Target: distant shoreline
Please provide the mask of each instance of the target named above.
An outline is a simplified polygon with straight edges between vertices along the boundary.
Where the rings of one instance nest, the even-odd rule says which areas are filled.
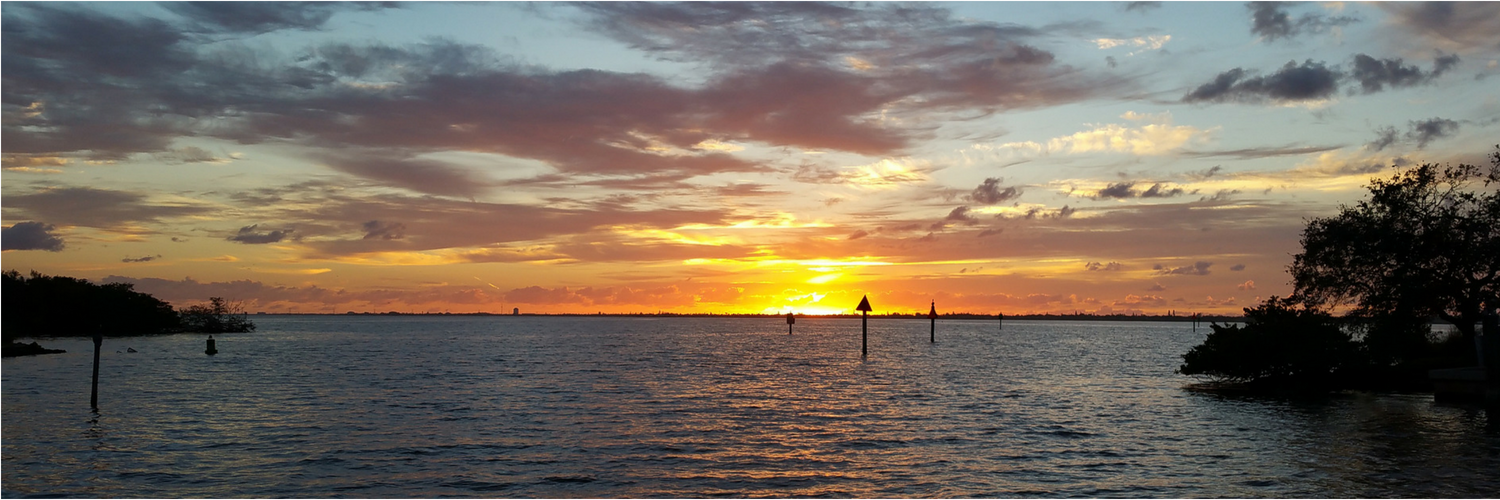
[[[487,317],[599,317],[626,318],[731,318],[776,319],[784,318],[786,314],[759,314],[751,313],[729,314],[693,313],[527,313],[516,314],[484,313],[417,313],[392,311],[381,313],[359,312],[331,313],[296,313],[256,312],[253,316],[398,317],[415,316],[420,317],[448,317],[464,316]],[[1007,315],[1002,320],[1101,321],[1133,321],[1192,322],[1195,318],[1179,315],[1102,315],[1080,314],[1065,315],[1045,314]],[[939,315],[937,319],[952,320],[981,320],[998,321],[997,316],[992,314],[953,313]],[[930,319],[924,314],[870,314],[870,319],[886,319],[923,320]],[[1197,319],[1200,323],[1221,322],[1242,322],[1243,316],[1213,315],[1203,315]],[[832,315],[796,314],[797,319],[859,319],[860,315],[852,314]]]

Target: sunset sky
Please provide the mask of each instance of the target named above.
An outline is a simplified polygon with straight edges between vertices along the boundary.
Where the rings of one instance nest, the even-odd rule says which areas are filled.
[[[1363,197],[1366,180],[1418,162],[1484,162],[1500,135],[1500,3],[688,3],[405,3],[4,3],[3,9],[3,268],[132,284],[180,307],[220,295],[255,311],[574,312],[849,312],[867,293],[877,313],[938,310],[984,313],[1230,313],[1291,289],[1286,272],[1306,218],[1325,216]]]

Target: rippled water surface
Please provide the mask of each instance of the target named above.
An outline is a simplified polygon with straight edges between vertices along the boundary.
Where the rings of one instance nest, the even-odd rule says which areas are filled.
[[[1182,353],[1204,337],[1187,323],[1025,322],[939,321],[936,343],[929,343],[927,321],[872,319],[869,357],[861,360],[858,319],[800,319],[792,336],[780,320],[655,318],[257,316],[260,332],[218,336],[218,356],[204,356],[202,334],[105,340],[97,415],[88,408],[92,345],[87,339],[43,340],[66,354],[5,359],[3,363],[3,496],[176,497],[693,497],[731,496],[938,497],[1085,496],[1210,497],[1494,497],[1500,490],[1500,423],[1482,409],[1433,405],[1431,395],[1346,395],[1310,400],[1238,399],[1183,391],[1189,379],[1173,374]]]

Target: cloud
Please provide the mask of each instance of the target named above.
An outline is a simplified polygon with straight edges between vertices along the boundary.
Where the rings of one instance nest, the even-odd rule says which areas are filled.
[[[1212,272],[1208,269],[1213,263],[1205,261],[1199,261],[1190,266],[1186,266],[1171,268],[1158,264],[1152,267],[1156,270],[1158,275],[1207,275]]]
[[[646,3],[603,2],[580,5],[589,14],[592,28],[636,48],[668,60],[706,62],[717,68],[764,68],[784,64],[838,68],[845,77],[877,78],[889,103],[906,98],[922,107],[1031,107],[1047,103],[1068,102],[1098,91],[1098,79],[1055,64],[1053,54],[1027,43],[1070,27],[1042,28],[972,21],[952,14],[947,8],[924,4],[876,4],[864,6],[798,2]]]
[[[427,194],[472,197],[481,193],[483,188],[495,184],[472,172],[443,162],[408,158],[391,158],[373,154],[363,155],[329,157],[324,160],[324,164],[335,170],[380,182],[384,184]]]
[[[1222,166],[1217,165],[1203,171],[1189,172],[1183,176],[1192,181],[1202,181],[1213,177],[1223,170]]]
[[[1124,266],[1118,262],[1110,262],[1106,264],[1102,264],[1098,262],[1090,262],[1085,265],[1085,269],[1089,271],[1094,271],[1111,272],[1123,270]]]
[[[1162,183],[1154,183],[1151,187],[1139,194],[1140,198],[1163,198],[1179,196],[1184,193],[1184,189],[1179,187],[1177,188],[1164,188]]]
[[[1377,138],[1373,141],[1365,145],[1365,149],[1377,152],[1381,151],[1394,144],[1398,141],[1398,134],[1395,128],[1387,126],[1376,130]]]
[[[290,236],[293,230],[277,230],[266,232],[256,232],[257,225],[241,227],[236,235],[226,238],[227,240],[245,244],[266,244],[279,242]]]
[[[979,186],[975,188],[969,196],[970,200],[976,203],[988,205],[992,205],[1002,203],[1017,198],[1021,195],[1021,191],[1016,187],[1006,187],[1002,189],[1000,185],[1004,178],[986,178]]]
[[[1231,271],[1236,271],[1234,272],[1242,271],[1246,268],[1245,264],[1237,264],[1232,266],[1228,269]]]
[[[969,214],[970,210],[968,206],[960,206],[951,210],[950,213],[941,220],[930,225],[928,229],[932,231],[938,231],[944,229],[953,223],[957,223],[965,225],[973,225],[979,222],[977,218]]]
[[[1308,13],[1295,20],[1282,8],[1290,4],[1286,2],[1250,2],[1245,5],[1250,10],[1252,19],[1251,33],[1262,37],[1269,41],[1274,41],[1279,38],[1292,38],[1302,33],[1322,33],[1332,28],[1359,22],[1354,18],[1341,16],[1335,17],[1326,17],[1316,14]]]
[[[1189,103],[1234,101],[1251,103],[1267,101],[1282,102],[1301,102],[1322,100],[1334,95],[1343,76],[1338,70],[1329,68],[1322,62],[1315,63],[1310,59],[1299,65],[1294,61],[1289,62],[1271,76],[1250,76],[1253,72],[1237,68],[1221,73],[1210,82],[1202,85],[1185,95],[1182,100]]]
[[[863,230],[858,230],[853,233],[846,239],[851,240],[855,240],[866,237],[870,234]]]
[[[1118,199],[1131,198],[1135,196],[1133,189],[1135,182],[1129,180],[1128,182],[1112,183],[1097,192],[1093,197],[1095,199],[1110,199],[1108,198]]]
[[[1377,59],[1364,54],[1356,54],[1354,58],[1354,67],[1350,76],[1359,82],[1363,92],[1367,94],[1382,91],[1387,84],[1393,88],[1405,88],[1429,83],[1455,65],[1459,60],[1457,55],[1440,56],[1435,61],[1433,71],[1426,72],[1414,65],[1404,65],[1402,59]]]
[[[1459,122],[1438,117],[1425,120],[1408,122],[1408,128],[1404,135],[1400,134],[1396,128],[1388,126],[1376,129],[1377,138],[1365,145],[1364,149],[1373,152],[1378,152],[1401,142],[1414,142],[1418,149],[1424,149],[1430,142],[1455,135],[1461,127]]]
[[[1101,125],[1093,129],[1051,139],[1047,142],[1045,150],[1049,152],[1069,153],[1104,152],[1118,152],[1146,156],[1168,154],[1188,144],[1207,140],[1215,129],[1205,130],[1190,126],[1174,126],[1170,115],[1141,115],[1127,113],[1122,117],[1134,120],[1149,119],[1155,122],[1135,127],[1112,124]]]
[[[1429,142],[1451,136],[1459,131],[1459,123],[1452,120],[1440,118],[1433,118],[1426,120],[1409,122],[1410,129],[1406,135],[1407,139],[1415,141],[1419,149],[1424,149]]]
[[[164,2],[163,7],[190,20],[202,31],[221,33],[261,33],[285,29],[312,30],[320,28],[335,12],[347,10],[371,10],[396,6],[394,2]]]
[[[1158,282],[1154,282],[1153,285],[1147,288],[1146,291],[1164,291],[1168,289]]]
[[[159,253],[158,255],[145,256],[137,258],[133,258],[127,257],[121,260],[122,263],[133,263],[148,262],[159,259],[162,257]]]
[[[318,156],[333,169],[385,184],[439,196],[472,196],[494,185],[478,172],[430,159],[423,154],[456,150],[538,160],[553,168],[561,181],[618,182],[617,189],[660,189],[661,182],[726,172],[769,172],[771,167],[704,144],[752,143],[873,155],[895,154],[931,132],[914,115],[1030,108],[1075,102],[1130,84],[1106,75],[1093,75],[1056,62],[1054,54],[1035,46],[1057,33],[1079,32],[1076,23],[1038,28],[967,20],[935,5],[748,3],[605,3],[573,5],[596,31],[660,58],[706,63],[708,78],[690,85],[648,74],[587,70],[554,71],[520,64],[483,47],[436,40],[406,45],[323,43],[285,54],[245,46],[201,43],[208,35],[318,29],[337,11],[380,8],[365,4],[170,4],[172,19],[120,18],[76,8],[34,3],[6,11],[3,30],[5,100],[18,106],[45,106],[45,112],[3,123],[7,154],[122,159],[145,152],[186,161],[217,161],[221,157],[169,146],[181,137],[215,138],[246,144],[286,142],[309,148],[356,152]]]
[[[1132,47],[1140,50],[1128,53],[1127,56],[1132,56],[1145,51],[1158,50],[1172,39],[1170,35],[1153,35],[1149,36],[1139,37],[1128,39],[1123,39],[1101,38],[1092,40],[1100,50],[1118,47]]]
[[[405,237],[406,226],[402,223],[383,222],[378,220],[371,220],[361,225],[366,232],[362,239],[367,240],[377,239],[384,240],[388,240],[401,239]]]
[[[1136,181],[1123,181],[1116,183],[1110,183],[1090,197],[1095,200],[1106,199],[1153,198],[1165,198],[1179,196],[1186,192],[1180,187],[1168,187],[1163,183],[1154,183],[1144,191],[1135,191]]]
[[[29,221],[17,223],[0,231],[0,242],[3,246],[3,251],[20,250],[42,250],[54,252],[58,252],[64,249],[65,245],[63,240],[51,232],[56,228],[51,224]]]
[[[207,206],[190,205],[183,202],[165,203],[155,203],[148,201],[146,195],[122,191],[81,187],[54,187],[27,194],[5,196],[6,209],[17,209],[37,219],[43,219],[67,226],[82,226],[114,231],[125,230],[122,226],[145,222],[157,223],[164,219],[200,215],[211,211]]]
[[[1257,288],[1253,280],[1247,280],[1246,282],[1236,285],[1236,288],[1243,291],[1253,290]]]
[[[1124,10],[1128,12],[1133,11],[1141,12],[1143,13],[1151,10],[1160,8],[1163,3],[1159,1],[1134,1],[1125,3]]]
[[[1294,156],[1325,152],[1342,148],[1344,146],[1309,146],[1288,145],[1284,146],[1274,146],[1227,150],[1205,151],[1183,151],[1184,154],[1202,157],[1231,157],[1241,159],[1253,159],[1286,156]],[[1201,173],[1189,173],[1187,177],[1192,178]],[[1209,170],[1216,171],[1221,168],[1217,166]],[[1206,177],[1198,177],[1199,180],[1208,178]]]
[[[1500,4],[1489,2],[1378,2],[1375,6],[1390,13],[1390,22],[1397,30],[1416,35],[1419,40],[1427,42],[1430,47],[1460,52],[1480,52],[1489,51],[1500,44]]]
[[[181,148],[171,149],[152,155],[155,159],[164,163],[175,164],[208,163],[222,164],[231,162],[232,156],[220,157],[209,151],[204,149],[192,146],[189,146]]]

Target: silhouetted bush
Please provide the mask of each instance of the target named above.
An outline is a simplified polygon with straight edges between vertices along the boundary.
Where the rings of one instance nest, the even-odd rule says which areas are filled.
[[[1341,371],[1358,360],[1358,346],[1329,313],[1307,306],[1298,298],[1281,298],[1273,296],[1257,307],[1244,309],[1246,326],[1212,324],[1212,331],[1202,344],[1193,348],[1183,356],[1184,363],[1177,371],[1182,374],[1205,377],[1213,381],[1282,388],[1321,389],[1332,387]]]
[[[181,312],[180,319],[184,331],[207,333],[238,333],[254,331],[255,325],[245,317],[242,307],[237,303],[227,301],[219,297],[211,297],[209,305],[197,305],[186,308]]]

